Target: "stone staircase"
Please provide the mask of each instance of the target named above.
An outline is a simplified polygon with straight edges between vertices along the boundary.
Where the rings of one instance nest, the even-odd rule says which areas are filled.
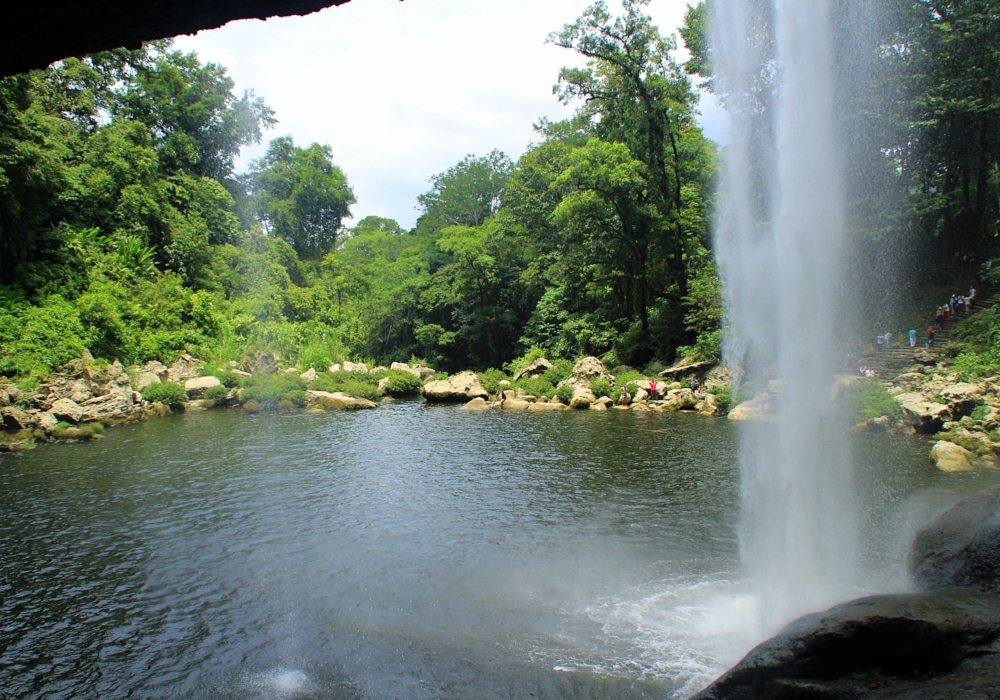
[[[946,321],[943,329],[936,323],[933,314],[917,328],[917,346],[911,349],[907,332],[894,333],[889,349],[873,354],[866,354],[857,361],[857,365],[862,365],[874,369],[879,377],[890,379],[917,363],[914,356],[916,351],[924,348],[927,337],[927,327],[933,325],[936,331],[933,345],[931,349],[936,355],[950,340],[952,331],[956,323],[967,315]],[[973,314],[1000,303],[1000,299],[995,297],[981,300],[973,305]]]

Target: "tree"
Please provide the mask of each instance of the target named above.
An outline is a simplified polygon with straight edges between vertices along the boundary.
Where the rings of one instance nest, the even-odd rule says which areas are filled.
[[[280,137],[271,142],[265,156],[253,164],[251,181],[257,213],[266,230],[289,241],[302,259],[318,259],[334,248],[344,219],[350,216],[350,205],[355,203],[354,193],[341,169],[333,163],[330,147],[315,143],[307,148],[295,147],[291,137]]]
[[[510,159],[497,149],[483,157],[467,156],[456,165],[446,171],[431,178],[432,190],[417,197],[425,215],[439,227],[448,226],[479,226],[498,211],[501,205],[504,191],[512,166]]]

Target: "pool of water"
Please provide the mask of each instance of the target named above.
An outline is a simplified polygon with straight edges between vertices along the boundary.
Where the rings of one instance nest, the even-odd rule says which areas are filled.
[[[229,411],[190,413],[111,430],[99,442],[50,446],[0,460],[0,698],[583,698],[686,697],[737,660],[755,643],[752,596],[743,582],[738,545],[739,492],[738,429],[764,429],[690,415],[623,412],[469,413],[454,407],[399,401],[373,411],[250,415]],[[965,494],[999,482],[998,474],[946,475],[932,469],[924,441],[908,437],[860,436],[855,444],[869,590],[905,589],[905,546],[918,526]]]

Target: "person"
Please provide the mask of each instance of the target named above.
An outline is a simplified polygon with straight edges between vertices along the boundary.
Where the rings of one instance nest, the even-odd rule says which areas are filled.
[[[928,348],[932,347],[935,335],[935,330],[932,325],[927,330],[928,338],[927,336],[926,347]]]
[[[916,338],[917,334],[915,330],[916,329],[912,329],[908,332],[910,347],[914,349],[916,342]],[[943,313],[942,316],[943,319]]]
[[[624,406],[629,405],[631,398],[629,394],[625,385],[620,386],[619,405]]]
[[[699,384],[698,379],[692,374],[689,379],[689,386],[692,391],[696,389]]]
[[[937,309],[936,318],[939,326],[943,331],[945,322],[945,316],[944,307],[942,306]]]
[[[885,349],[888,351],[891,345],[892,333],[887,331],[884,335]]]
[[[964,313],[965,309],[964,297],[961,295],[957,295],[955,302],[956,316],[960,314]]]
[[[885,338],[883,334],[877,334],[877,351],[882,352],[884,348],[884,344]]]
[[[760,408],[762,413],[768,412],[770,407],[770,397],[769,393],[765,389],[760,395]]]
[[[945,321],[950,320],[951,314],[951,307],[949,303],[946,303],[943,307]]]
[[[699,385],[699,387],[695,390],[694,394],[696,398],[700,399],[704,399],[706,396],[706,391],[703,386]]]
[[[969,300],[971,300],[975,298],[976,292],[975,288],[970,287],[969,292],[967,298]]]
[[[658,400],[658,390],[657,381],[654,379],[650,381],[650,389],[649,389],[651,400]]]

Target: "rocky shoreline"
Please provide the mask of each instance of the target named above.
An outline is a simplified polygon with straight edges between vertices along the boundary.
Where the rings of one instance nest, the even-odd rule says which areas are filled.
[[[21,451],[51,441],[99,439],[105,428],[184,410],[191,411],[239,407],[251,413],[263,408],[245,396],[243,387],[225,385],[218,375],[238,380],[292,373],[307,387],[321,377],[315,369],[282,368],[278,358],[266,352],[210,371],[205,361],[184,353],[169,366],[153,360],[141,366],[125,367],[118,361],[95,360],[87,351],[29,390],[4,377],[0,377],[0,418],[3,424],[0,446],[2,452]],[[445,378],[426,366],[394,363],[389,367],[368,367],[363,364],[347,362],[327,367],[328,374],[375,375],[402,372],[417,379],[415,394],[429,402],[462,403],[467,410],[525,410],[535,412],[577,410],[688,411],[710,416],[725,414],[724,404],[710,393],[700,398],[677,382],[662,385],[662,397],[650,397],[650,379],[639,379],[628,383],[631,392],[625,405],[617,405],[607,396],[597,396],[591,388],[595,379],[613,386],[615,378],[597,357],[588,357],[577,362],[569,376],[557,385],[560,392],[550,397],[532,395],[502,379],[492,394],[484,389],[477,374],[468,370]],[[375,409],[379,404],[374,400],[344,392],[305,389],[299,407],[311,412],[346,409]],[[184,399],[171,404],[147,399],[158,385],[173,384]],[[540,357],[514,376],[514,381],[539,376],[554,365]],[[392,399],[391,376],[383,376],[376,385],[383,401]],[[704,363],[679,369],[705,372],[712,364]],[[719,373],[709,388],[725,387],[725,375]],[[669,378],[678,368],[669,368],[659,374]]]

